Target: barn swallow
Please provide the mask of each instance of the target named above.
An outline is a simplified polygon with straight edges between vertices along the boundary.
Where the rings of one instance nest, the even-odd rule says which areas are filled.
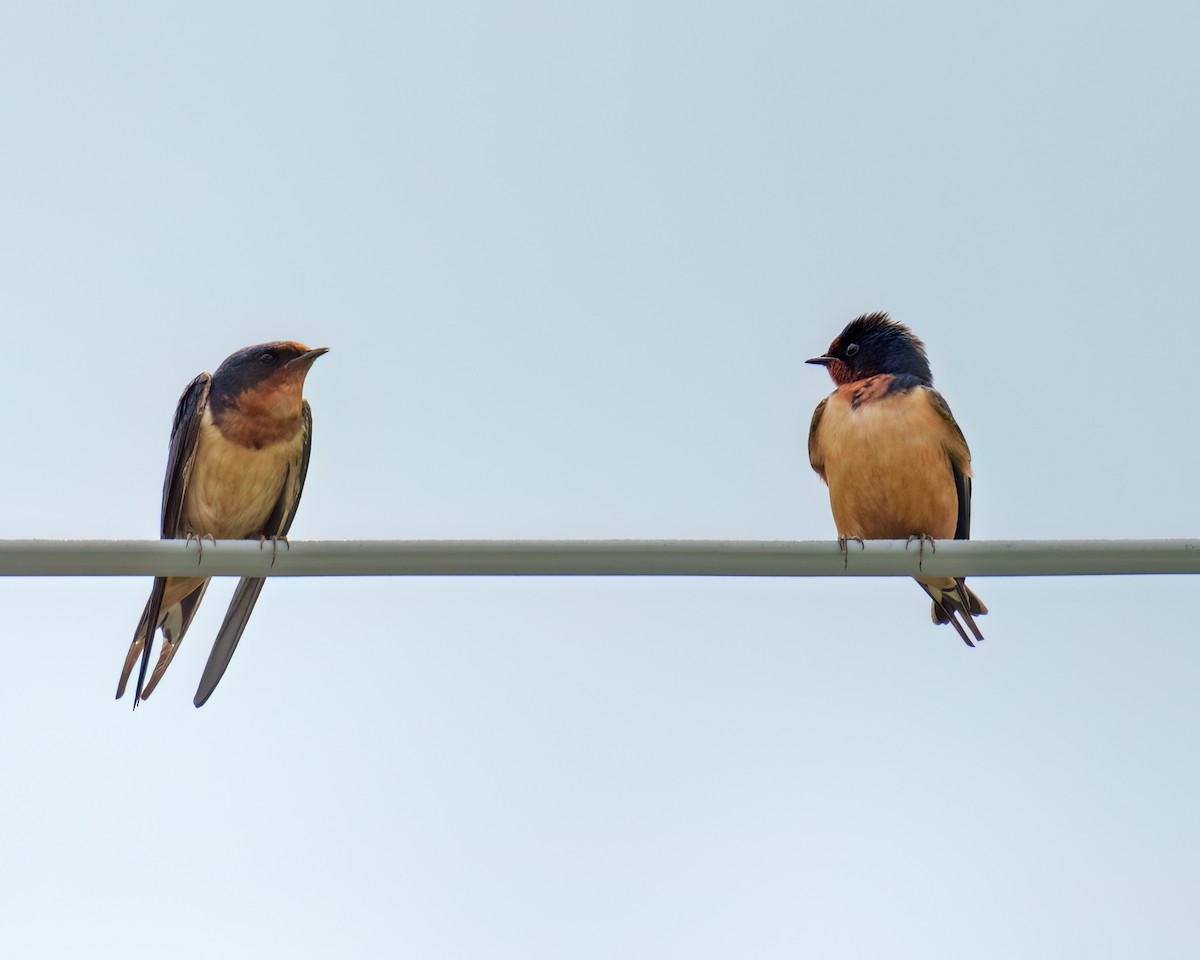
[[[286,537],[296,514],[309,463],[312,429],[311,408],[302,395],[304,382],[313,362],[329,348],[312,349],[292,341],[277,341],[248,347],[229,356],[213,374],[201,373],[186,388],[177,405],[172,428],[162,504],[161,537],[196,539],[201,546],[204,539],[272,539],[273,550]],[[122,697],[135,662],[141,659],[133,705],[150,696],[174,656],[208,586],[210,577],[157,577],[123,665],[116,697]],[[203,672],[193,703],[200,708],[222,678],[263,586],[264,578],[241,578]],[[160,627],[164,636],[158,662],[143,689],[154,633]]]
[[[826,353],[805,362],[825,366],[837,389],[817,406],[811,422],[808,445],[811,466],[828,485],[832,512],[844,550],[850,539],[906,539],[924,544],[945,538],[969,539],[972,473],[968,445],[945,400],[932,386],[932,376],[923,343],[906,326],[879,312],[855,318],[832,343]],[[932,616],[935,624],[951,623],[968,646],[975,646],[959,621],[960,617],[976,641],[984,639],[973,618],[988,611],[962,578],[917,577],[917,581],[932,599]]]

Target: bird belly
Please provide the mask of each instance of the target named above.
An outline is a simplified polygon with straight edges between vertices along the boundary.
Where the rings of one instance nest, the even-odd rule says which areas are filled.
[[[936,538],[953,538],[956,529],[958,512],[957,492],[949,456],[940,436],[945,426],[920,391],[892,394],[854,408],[848,400],[828,404],[821,426],[821,443],[832,511],[840,536],[870,539],[897,539],[924,534]]]
[[[230,442],[210,420],[206,412],[187,485],[183,514],[187,529],[197,535],[228,539],[239,539],[262,535],[264,525],[281,496],[285,482],[296,474],[303,455],[303,436],[298,430],[294,439],[266,445],[259,449]]]

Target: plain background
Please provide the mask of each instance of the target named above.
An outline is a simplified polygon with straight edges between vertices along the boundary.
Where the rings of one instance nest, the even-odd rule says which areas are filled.
[[[1197,8],[1194,4],[1005,3],[341,3],[8,3],[0,15],[0,286],[3,537],[154,538],[171,413],[187,381],[244,345],[280,337],[333,348],[308,377],[316,433],[295,538],[611,537],[833,538],[826,494],[806,460],[810,411],[831,388],[822,370],[805,366],[856,313],[885,308],[926,340],[936,378],[974,449],[976,538],[1172,537],[1200,535],[1196,494]],[[1194,957],[1199,950],[1196,581],[1180,578],[975,580],[991,610],[977,651],[930,623],[925,596],[907,580],[301,580],[269,582],[225,680],[203,711],[190,701],[232,584],[217,582],[164,683],[137,714],[111,697],[148,579],[4,580],[0,616],[9,682],[0,704],[0,943],[6,956],[573,957]]]

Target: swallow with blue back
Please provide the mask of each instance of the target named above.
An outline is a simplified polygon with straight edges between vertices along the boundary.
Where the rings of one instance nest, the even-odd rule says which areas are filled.
[[[312,363],[329,348],[312,349],[293,341],[278,341],[250,346],[229,356],[213,374],[201,373],[186,388],[177,405],[171,435],[162,504],[161,537],[196,539],[201,547],[203,539],[251,539],[285,541],[297,510],[308,467],[312,432],[312,413],[302,389]],[[116,696],[123,696],[135,662],[141,661],[135,689],[134,707],[153,692],[175,654],[209,584],[210,577],[157,577],[123,665]],[[223,676],[263,586],[264,578],[241,578],[207,662],[193,703],[198,707],[205,703]],[[160,627],[163,637],[158,663],[145,683],[153,636]]]
[[[808,441],[811,466],[828,485],[832,512],[844,550],[851,539],[917,539],[923,552],[927,540],[935,550],[937,538],[969,539],[972,475],[968,445],[945,400],[932,386],[932,376],[923,343],[905,326],[883,313],[861,315],[846,326],[824,355],[805,361],[825,367],[837,388],[815,408]],[[934,623],[950,623],[969,647],[983,638],[974,619],[988,610],[962,577],[917,577],[917,581],[931,598]]]

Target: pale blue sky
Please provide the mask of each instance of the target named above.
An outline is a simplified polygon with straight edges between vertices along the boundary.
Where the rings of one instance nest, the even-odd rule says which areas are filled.
[[[2,537],[155,537],[170,418],[185,383],[245,344],[282,337],[333,348],[308,378],[316,435],[295,538],[618,537],[832,538],[827,496],[806,461],[810,412],[831,384],[805,365],[856,313],[884,308],[916,329],[974,452],[977,538],[1197,537],[1195,385],[1197,10],[1193,4],[640,3],[9,3],[0,14],[0,315],[4,320]],[[443,580],[273,580],[216,695],[198,712],[190,699],[232,586],[216,583],[164,683],[137,714],[111,698],[149,579],[0,581],[0,610],[12,677],[0,706],[1,948],[7,957],[398,956],[427,958],[1192,957],[1199,951],[1196,581],[1186,578],[975,580],[990,609],[978,651],[930,623],[925,595],[907,581]]]

